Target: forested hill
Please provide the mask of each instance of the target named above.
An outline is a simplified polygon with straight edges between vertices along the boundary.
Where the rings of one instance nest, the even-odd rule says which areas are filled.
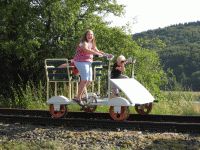
[[[142,47],[157,51],[160,57],[160,59],[165,71],[172,68],[178,82],[182,84],[184,87],[188,87],[194,90],[200,90],[200,21],[197,22],[193,22],[182,24],[173,25],[165,28],[161,28],[140,33],[133,35],[133,39]]]

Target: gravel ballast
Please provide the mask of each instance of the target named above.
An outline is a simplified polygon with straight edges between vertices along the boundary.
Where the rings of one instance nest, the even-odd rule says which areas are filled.
[[[140,131],[124,130],[116,129],[115,131],[98,129],[71,128],[63,127],[42,126],[30,125],[12,124],[8,124],[0,123],[0,149],[9,149],[11,143],[16,143],[21,144],[23,143],[28,144],[30,149],[44,149],[69,150],[84,150],[82,149],[88,150],[93,149],[98,150],[103,149],[107,150],[122,149],[129,149],[138,150],[142,149],[149,150],[151,149],[154,150],[200,150],[200,134],[195,134],[171,133],[167,132],[161,133],[156,132]]]

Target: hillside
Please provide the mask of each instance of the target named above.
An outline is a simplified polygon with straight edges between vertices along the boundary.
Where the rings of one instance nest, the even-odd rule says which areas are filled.
[[[193,22],[182,24],[173,25],[165,28],[161,28],[153,30],[149,30],[149,31],[136,34],[133,35],[133,40],[135,40],[138,44],[144,48],[146,48],[157,51],[160,57],[161,63],[165,71],[172,69],[175,76],[178,82],[185,87],[194,90],[200,90],[200,21],[196,22]]]

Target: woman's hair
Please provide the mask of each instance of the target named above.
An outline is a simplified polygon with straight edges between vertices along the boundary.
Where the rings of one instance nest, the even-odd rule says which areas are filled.
[[[94,34],[93,32],[92,30],[87,30],[84,34],[82,38],[81,39],[82,44],[84,42],[89,42],[87,40],[87,36],[88,32],[92,32]],[[95,48],[96,46],[96,40],[94,35],[93,36],[93,38],[92,43]]]

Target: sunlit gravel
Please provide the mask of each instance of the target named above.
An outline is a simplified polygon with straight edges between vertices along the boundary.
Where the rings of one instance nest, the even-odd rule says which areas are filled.
[[[37,144],[37,146],[41,148],[38,143],[47,143],[46,145],[42,144],[43,148],[48,149],[45,147],[47,144],[49,149],[56,149],[65,150],[63,149],[79,150],[86,149],[84,150],[93,149],[98,150],[103,149],[107,150],[124,149],[129,149],[138,150],[143,149],[148,150],[150,149],[155,150],[174,150],[178,149],[183,150],[200,150],[200,134],[195,134],[169,133],[165,132],[163,133],[143,131],[122,130],[118,129],[114,131],[108,130],[95,129],[73,128],[62,127],[42,126],[30,125],[10,124],[6,124],[0,123],[0,149],[4,147],[4,145],[10,142],[28,143]]]

